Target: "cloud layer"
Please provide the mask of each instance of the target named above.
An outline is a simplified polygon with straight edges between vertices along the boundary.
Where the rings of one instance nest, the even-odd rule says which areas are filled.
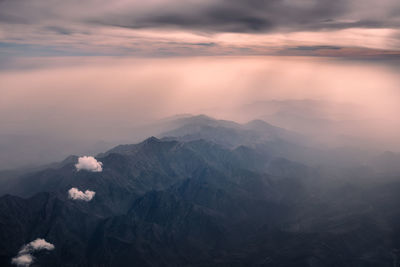
[[[84,156],[78,158],[78,162],[75,166],[77,170],[77,171],[84,170],[92,172],[102,172],[102,163],[96,160],[94,157],[90,156]]]
[[[327,0],[227,0],[195,0],[185,1],[171,0],[131,1],[118,0],[113,2],[102,0],[74,1],[48,0],[37,0],[33,2],[28,0],[15,1],[11,0],[2,0],[0,4],[0,21],[11,23],[42,23],[51,21],[109,25],[136,28],[156,28],[175,27],[201,31],[224,32],[261,32],[277,30],[293,31],[304,30],[339,29],[359,27],[372,28],[399,27],[400,2],[396,0],[382,0],[378,2],[370,0],[339,0],[335,1]],[[67,23],[61,25],[53,25],[47,28],[60,34],[71,34]]]
[[[18,255],[12,259],[11,263],[15,265],[20,266],[26,267],[31,265],[33,263],[34,259],[35,258],[31,255],[35,252],[41,250],[50,250],[48,251],[54,250],[55,246],[52,244],[47,242],[46,240],[38,238],[28,244],[24,245],[18,253]]]
[[[400,1],[394,0],[373,1],[369,0],[339,0],[335,1],[325,0],[193,0],[186,1],[170,0],[131,1],[119,0],[114,1],[96,0],[80,1],[42,0],[28,1],[1,0],[0,5],[0,56],[69,56],[73,55],[86,56],[104,55],[167,56],[246,54],[293,55],[293,49],[284,49],[308,46],[338,46],[352,48],[357,47],[398,50],[400,42]],[[339,51],[324,51],[323,55],[346,56],[353,53],[367,55],[378,52],[353,50]],[[309,50],[299,49],[294,55],[321,55]]]
[[[84,192],[81,191],[76,188],[71,188],[68,192],[68,196],[70,199],[77,200],[87,201],[88,202],[92,200],[96,193],[93,191],[87,190]]]
[[[174,1],[158,1],[143,10],[137,9],[137,5],[126,5],[124,11],[120,9],[118,13],[105,14],[96,22],[124,27],[141,28],[175,27],[208,32],[245,32],[294,31],[359,28],[370,28],[399,27],[400,3],[395,0],[384,0],[379,2],[368,0],[356,0],[352,1],[342,0],[331,1],[327,0],[274,0],[270,1],[260,0],[218,0],[216,1]],[[385,18],[381,19],[384,13]]]

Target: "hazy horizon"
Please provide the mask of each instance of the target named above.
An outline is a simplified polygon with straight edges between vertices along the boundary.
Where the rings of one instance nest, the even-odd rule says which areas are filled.
[[[100,57],[86,58],[21,58],[11,68],[0,70],[0,90],[2,94],[0,101],[0,143],[6,144],[9,156],[16,139],[39,139],[25,149],[34,151],[51,144],[60,150],[56,162],[71,153],[83,153],[70,144],[76,143],[76,147],[86,147],[89,152],[95,144],[118,144],[118,142],[133,143],[145,138],[145,134],[152,134],[151,130],[142,130],[159,120],[179,114],[204,114],[219,119],[232,120],[242,123],[255,119],[261,119],[277,126],[308,135],[335,146],[347,145],[336,136],[348,136],[372,147],[398,152],[400,148],[397,140],[400,130],[400,108],[398,104],[400,99],[398,67],[381,61],[362,61],[320,57],[264,56],[227,56],[219,57],[141,58]],[[314,121],[305,124],[305,119]],[[333,125],[326,125],[327,121],[331,121]]]
[[[109,2],[102,0],[75,1],[45,0],[22,1],[2,0],[0,6],[0,145],[3,149],[3,160],[20,143],[13,153],[18,157],[25,144],[32,154],[46,144],[46,138],[60,150],[71,148],[61,154],[72,153],[73,142],[78,147],[92,147],[96,143],[134,142],[143,137],[137,130],[164,118],[180,114],[205,114],[213,117],[241,122],[257,119],[262,119],[278,126],[303,133],[332,146],[348,145],[342,138],[361,141],[356,143],[386,150],[400,151],[397,137],[400,133],[399,105],[400,19],[400,5],[397,0],[369,1],[362,0],[348,1],[309,0],[247,1],[181,1],[172,0],[130,1],[120,0]],[[297,100],[316,100],[309,103],[310,107],[300,106]],[[39,140],[29,144],[30,136]],[[277,104],[268,101],[289,101]]]

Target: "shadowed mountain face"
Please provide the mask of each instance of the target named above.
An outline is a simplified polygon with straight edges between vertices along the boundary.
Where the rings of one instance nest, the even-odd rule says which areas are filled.
[[[309,165],[307,157],[303,162],[300,155],[325,155],[324,162],[333,157],[329,152],[309,148],[298,134],[258,121],[242,125],[224,121],[218,121],[205,117],[183,118],[177,128],[165,134],[169,138],[159,139],[152,137],[139,144],[118,146],[95,157],[103,164],[101,172],[77,171],[75,167],[78,157],[72,156],[60,163],[13,177],[1,191],[8,194],[0,197],[0,266],[9,266],[21,247],[37,238],[44,238],[55,246],[55,250],[35,253],[35,264],[42,266],[302,266],[398,266],[400,243],[400,212],[398,208],[400,183],[393,171],[390,176],[380,175],[354,164],[352,169],[342,164],[330,173],[331,166]],[[72,187],[97,192],[90,202],[69,199],[67,192]],[[387,152],[381,161],[393,155]]]

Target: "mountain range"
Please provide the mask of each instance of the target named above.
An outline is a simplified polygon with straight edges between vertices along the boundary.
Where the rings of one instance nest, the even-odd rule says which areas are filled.
[[[217,120],[204,116],[178,118],[168,122],[171,128],[156,137],[151,137],[137,144],[120,145],[96,156],[94,160],[101,164],[101,171],[79,170],[75,167],[81,157],[71,156],[63,161],[20,173],[9,173],[1,180],[0,215],[0,266],[9,266],[22,246],[38,238],[43,238],[55,246],[55,250],[35,252],[33,266],[310,266],[399,266],[400,246],[399,174],[394,170],[388,172],[363,165],[361,159],[349,162],[342,157],[354,158],[363,152],[348,153],[349,149],[333,150],[318,149],[303,135],[260,121],[253,121],[246,124]],[[67,192],[72,188],[96,192],[92,200],[86,201],[71,198]],[[395,155],[386,153],[378,160],[395,159]]]

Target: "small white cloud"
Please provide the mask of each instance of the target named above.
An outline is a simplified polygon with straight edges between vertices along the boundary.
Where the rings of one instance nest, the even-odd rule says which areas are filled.
[[[102,170],[102,166],[103,164],[95,159],[94,157],[90,156],[84,156],[78,158],[78,162],[75,166],[78,171],[83,170],[94,172],[101,172]]]
[[[93,197],[94,197],[96,193],[93,191],[87,190],[84,192],[81,191],[76,188],[71,188],[68,192],[69,198],[75,200],[91,201]]]
[[[35,240],[26,245],[22,248],[20,252],[23,253],[29,253],[33,251],[42,250],[52,250],[54,249],[54,245],[50,243],[43,239],[39,239],[39,238]]]
[[[24,245],[18,253],[18,255],[12,259],[11,263],[18,266],[28,267],[29,265],[33,263],[34,259],[32,255],[33,252],[40,250],[52,250],[56,247],[52,244],[47,242],[46,240],[42,239],[36,239],[28,244]]]
[[[11,263],[18,266],[27,267],[31,265],[34,259],[30,254],[21,254],[23,255],[18,255],[18,256],[12,259]]]

